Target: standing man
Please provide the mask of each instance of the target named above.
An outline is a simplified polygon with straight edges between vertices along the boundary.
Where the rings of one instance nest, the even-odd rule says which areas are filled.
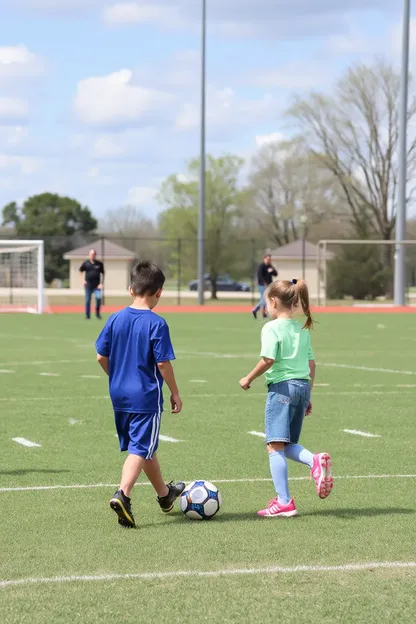
[[[91,300],[93,293],[95,297],[96,307],[96,318],[101,319],[100,311],[102,300],[102,294],[104,278],[104,264],[96,259],[97,253],[93,248],[89,252],[89,258],[80,266],[80,274],[85,290],[85,313],[86,319],[90,319],[91,313]]]
[[[266,301],[265,303],[264,294],[266,289],[272,282],[274,277],[278,276],[278,271],[271,265],[271,255],[267,252],[263,258],[263,262],[259,265],[257,273],[258,289],[260,296],[260,300],[257,306],[252,311],[253,316],[257,321],[257,313],[261,308],[263,318],[267,318]]]

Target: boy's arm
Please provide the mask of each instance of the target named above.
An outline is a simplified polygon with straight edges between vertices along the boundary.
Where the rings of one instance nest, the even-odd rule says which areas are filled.
[[[247,390],[249,389],[253,381],[262,375],[273,366],[275,360],[269,358],[263,357],[256,366],[247,376],[242,378],[239,383],[243,390]]]
[[[166,361],[157,363],[157,366],[164,380],[168,386],[170,390],[171,394],[171,399],[172,413],[179,413],[182,409],[182,401],[180,397],[178,387],[176,381],[172,364],[170,361]]]
[[[107,375],[109,375],[109,358],[105,356],[98,354],[97,355],[97,361]]]

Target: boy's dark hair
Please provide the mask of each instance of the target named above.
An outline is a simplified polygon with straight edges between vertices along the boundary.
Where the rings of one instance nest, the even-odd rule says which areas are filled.
[[[130,280],[131,287],[135,296],[153,295],[164,286],[165,280],[165,276],[161,269],[157,265],[147,261],[142,261],[134,266],[131,272],[131,282]]]

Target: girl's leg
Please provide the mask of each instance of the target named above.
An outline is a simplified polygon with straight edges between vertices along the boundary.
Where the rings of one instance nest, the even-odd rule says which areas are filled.
[[[290,459],[299,463],[309,466],[309,468],[312,468],[314,459],[314,454],[309,451],[299,444],[290,444],[290,443],[286,445],[284,450],[286,458]]]
[[[288,478],[288,471],[285,453],[285,443],[281,442],[270,442],[267,446],[269,455],[270,471],[277,494],[278,502],[283,505],[287,505],[291,499],[289,491]]]
[[[144,464],[143,469],[145,473],[152,485],[157,494],[160,498],[166,497],[169,493],[169,489],[164,481],[162,477],[160,466],[156,452],[151,460],[145,460]]]

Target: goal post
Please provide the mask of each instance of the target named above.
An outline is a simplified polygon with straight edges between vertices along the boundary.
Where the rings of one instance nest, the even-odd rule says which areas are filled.
[[[41,314],[45,311],[44,278],[44,240],[0,240],[0,312],[25,312]]]
[[[317,266],[316,270],[317,278],[317,302],[318,306],[326,306],[329,298],[328,293],[331,275],[330,272],[331,262],[338,258],[339,262],[342,251],[351,250],[345,259],[346,265],[353,260],[358,263],[362,262],[363,269],[363,273],[366,273],[365,266],[367,258],[363,257],[363,250],[367,249],[369,252],[372,247],[376,254],[370,254],[373,268],[378,269],[384,268],[391,271],[391,281],[393,281],[393,268],[395,255],[394,252],[397,242],[392,240],[372,239],[367,240],[359,239],[324,239],[319,241],[317,255]],[[411,249],[413,272],[416,276],[416,240],[404,240],[399,243]],[[386,297],[388,293],[386,288],[386,292],[380,294],[379,296]],[[349,292],[345,292],[343,296],[348,296]],[[409,282],[406,287],[409,288]],[[389,281],[387,277],[386,282]]]

